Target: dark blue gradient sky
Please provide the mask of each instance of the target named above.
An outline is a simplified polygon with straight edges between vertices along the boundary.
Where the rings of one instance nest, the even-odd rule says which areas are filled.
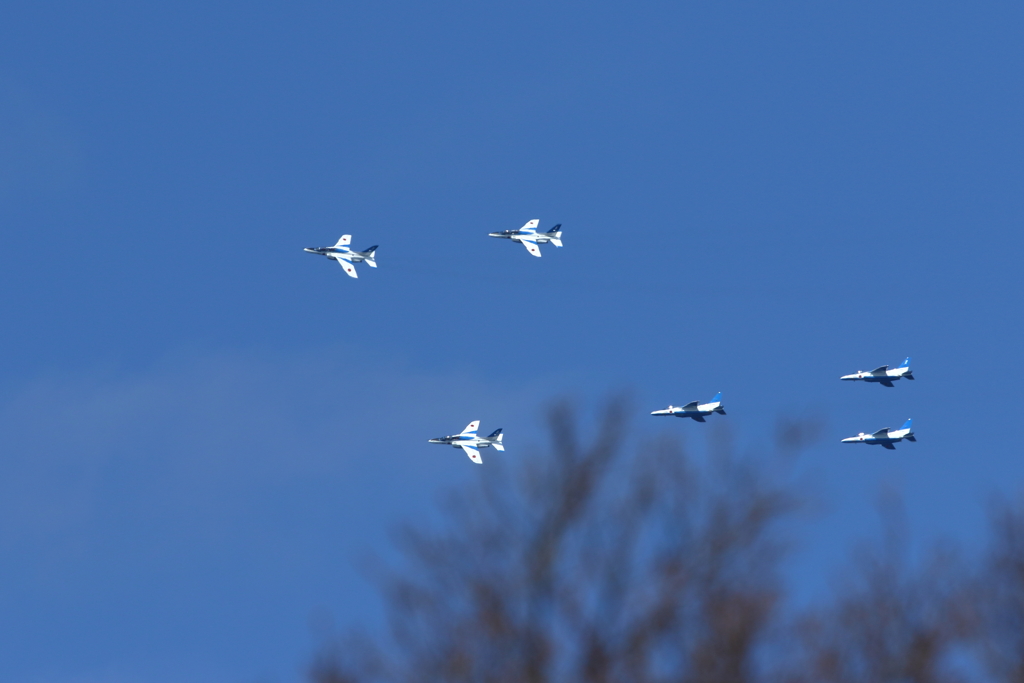
[[[541,444],[544,406],[568,395],[590,411],[611,391],[631,392],[637,438],[670,430],[697,450],[721,426],[655,419],[645,413],[724,392],[728,424],[740,449],[770,446],[776,420],[786,414],[825,420],[825,436],[803,458],[806,479],[828,505],[808,527],[790,574],[801,595],[812,595],[840,568],[851,542],[875,529],[873,507],[880,489],[898,488],[920,539],[948,535],[973,548],[984,528],[985,503],[992,493],[1018,491],[1024,471],[1018,443],[1022,354],[1024,8],[1019,3],[15,3],[0,7],[0,680],[168,683],[172,681],[296,681],[315,643],[309,623],[376,621],[376,603],[357,566],[397,522],[426,514],[441,491],[487,476],[486,462]],[[464,456],[424,441],[481,418],[486,430],[506,428],[508,452],[487,454],[478,471]],[[355,280],[301,247],[328,244],[351,232],[357,249],[379,243],[379,267]],[[521,247],[485,237],[535,218],[564,225],[566,247],[531,259]],[[837,377],[913,355],[918,381],[893,388],[840,383]],[[894,451],[838,444],[840,437],[914,420],[920,441]]]

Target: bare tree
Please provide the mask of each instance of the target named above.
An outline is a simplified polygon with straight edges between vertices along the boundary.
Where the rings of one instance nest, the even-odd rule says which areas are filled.
[[[975,593],[954,552],[937,546],[922,563],[910,562],[902,505],[898,497],[890,495],[883,501],[884,539],[880,546],[870,545],[861,548],[854,561],[854,572],[829,605],[801,617],[796,628],[796,652],[779,653],[790,658],[789,673],[779,677],[789,683],[951,683],[968,680],[967,672],[978,668],[963,665],[976,631]]]
[[[779,525],[797,509],[797,498],[754,460],[737,458],[726,450],[699,467],[671,438],[644,444],[633,454],[626,446],[626,412],[622,401],[612,402],[601,417],[599,432],[591,445],[580,444],[575,416],[566,404],[550,412],[551,452],[499,476],[489,467],[478,490],[453,497],[446,510],[447,522],[434,529],[406,528],[399,537],[407,562],[383,584],[390,613],[390,637],[383,642],[348,642],[325,652],[312,669],[311,678],[318,683],[430,683],[663,682],[740,683],[758,680],[758,656],[780,601],[781,585],[777,569],[785,548]]]
[[[991,520],[993,535],[990,551],[979,584],[984,614],[984,632],[980,642],[982,655],[994,680],[1009,682],[1024,682],[1024,500],[1018,500],[1015,504],[1006,501],[998,502],[993,506]]]

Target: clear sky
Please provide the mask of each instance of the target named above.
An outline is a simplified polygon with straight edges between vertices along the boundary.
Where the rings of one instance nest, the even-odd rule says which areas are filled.
[[[1019,491],[1024,478],[1018,431],[1022,378],[1024,10],[1020,3],[696,3],[514,2],[236,3],[8,3],[0,7],[0,352],[0,680],[37,682],[296,681],[316,641],[316,624],[374,622],[376,605],[357,566],[396,523],[425,514],[440,491],[486,476],[487,459],[512,459],[540,441],[544,406],[565,395],[589,411],[610,391],[629,390],[637,407],[636,436],[675,431],[699,450],[711,425],[647,417],[648,411],[724,393],[728,424],[742,449],[764,448],[780,415],[822,417],[826,436],[806,457],[807,476],[829,505],[808,531],[792,577],[811,591],[841,566],[848,542],[872,531],[874,501],[883,486],[903,490],[913,531],[977,544],[989,495]],[[473,418],[506,430],[506,453],[486,453],[483,469],[425,439],[459,430]],[[565,249],[542,247],[543,259],[485,234],[533,220],[563,224]],[[331,244],[349,232],[357,249],[379,243],[377,271],[361,266],[358,281],[302,247]],[[920,441],[891,450],[838,444],[843,436],[899,424],[913,416]],[[841,374],[900,362],[909,354],[919,379],[890,388],[838,382]]]

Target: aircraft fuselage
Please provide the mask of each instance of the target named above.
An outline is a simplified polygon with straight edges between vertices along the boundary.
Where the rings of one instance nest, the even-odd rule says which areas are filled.
[[[520,242],[525,239],[541,244],[550,242],[556,236],[540,232],[522,232],[518,230],[508,230],[499,232],[491,233],[488,235],[492,237],[512,239],[511,240],[516,242]]]
[[[684,407],[670,406],[666,409],[654,411],[651,414],[655,416],[674,416],[682,418],[690,418],[699,421],[704,421],[703,418],[717,412],[723,414],[725,414],[720,401],[711,403],[699,404],[693,407],[683,406]]]
[[[361,252],[357,252],[337,247],[327,247],[305,248],[304,251],[325,256],[330,259],[335,260],[341,258],[351,262],[360,262],[366,260],[366,256]]]
[[[464,446],[469,446],[475,448],[485,448],[491,446],[491,441],[486,438],[473,436],[451,435],[428,440],[430,443],[450,445],[456,448],[460,448]]]
[[[916,441],[913,432],[909,427],[904,429],[890,430],[884,433],[879,433],[869,434],[861,433],[856,436],[843,439],[841,443],[864,443],[870,445],[881,445],[889,449],[894,449],[894,444],[903,440]]]
[[[889,382],[901,379],[906,375],[910,374],[911,369],[906,367],[896,368],[897,369],[888,370],[883,374],[881,373],[875,374],[871,372],[859,371],[855,373],[847,375],[841,377],[842,380],[851,381],[880,382]]]

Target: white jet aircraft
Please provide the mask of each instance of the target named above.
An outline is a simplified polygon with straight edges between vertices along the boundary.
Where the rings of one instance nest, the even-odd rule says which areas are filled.
[[[705,422],[704,417],[713,413],[726,414],[722,405],[721,399],[722,393],[718,392],[709,403],[701,404],[697,401],[693,401],[681,407],[677,407],[670,405],[667,409],[654,411],[650,414],[657,416],[674,416],[684,418],[690,418],[699,422]]]
[[[905,439],[912,442],[916,442],[916,438],[912,430],[912,419],[908,419],[900,429],[894,430],[886,428],[880,430],[872,434],[861,433],[856,436],[843,439],[841,443],[865,443],[875,445],[880,445],[887,449],[896,450],[893,444]]]
[[[478,449],[493,446],[496,450],[504,451],[502,428],[497,429],[487,437],[477,437],[477,431],[480,421],[476,419],[466,427],[461,434],[430,439],[428,443],[451,445],[456,448],[462,448],[473,462],[482,465],[482,460]]]
[[[371,267],[376,268],[375,251],[379,246],[375,245],[362,252],[350,250],[351,235],[343,235],[334,247],[327,247],[305,248],[304,251],[325,256],[329,259],[337,261],[351,278],[358,277],[353,263],[364,262]]]
[[[892,382],[904,378],[910,380],[914,380],[910,366],[911,357],[907,357],[903,363],[896,369],[889,370],[887,365],[881,366],[869,372],[859,371],[856,373],[842,376],[840,380],[855,381],[861,381],[878,383],[890,388],[894,386]]]
[[[488,234],[493,237],[510,239],[515,242],[521,242],[531,254],[537,257],[541,257],[541,253],[538,245],[549,242],[559,248],[563,246],[561,240],[561,224],[557,224],[547,232],[536,232],[539,224],[539,218],[530,221],[518,230],[507,230]]]

